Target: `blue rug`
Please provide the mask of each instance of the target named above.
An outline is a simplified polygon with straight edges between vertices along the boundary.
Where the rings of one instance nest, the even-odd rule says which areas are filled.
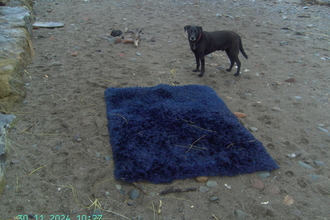
[[[162,85],[152,87],[108,88],[105,92],[105,96],[107,111],[108,127],[115,166],[115,178],[130,182],[144,180],[154,183],[171,182],[176,179],[181,179],[212,175],[231,176],[259,171],[271,171],[279,167],[267,152],[262,143],[255,138],[244,126],[240,124],[236,116],[232,114],[225,104],[210,87],[198,85],[176,86]]]

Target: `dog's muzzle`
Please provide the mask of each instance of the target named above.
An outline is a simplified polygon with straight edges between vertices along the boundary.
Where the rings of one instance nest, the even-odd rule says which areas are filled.
[[[196,41],[196,37],[192,36],[188,39],[191,41]]]

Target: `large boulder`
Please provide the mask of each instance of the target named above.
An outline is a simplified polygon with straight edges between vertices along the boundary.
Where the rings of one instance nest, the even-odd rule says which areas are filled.
[[[10,7],[6,6],[4,7],[0,7],[0,21],[1,25],[0,30],[0,103],[0,110],[5,111],[11,111],[11,110],[15,103],[22,101],[25,95],[23,77],[24,72],[23,68],[30,63],[34,55],[34,51],[31,39],[32,33],[32,25],[33,21],[30,10],[24,6]]]

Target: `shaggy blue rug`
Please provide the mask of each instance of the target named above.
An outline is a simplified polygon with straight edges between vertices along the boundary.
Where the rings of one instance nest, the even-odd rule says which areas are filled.
[[[244,126],[240,124],[236,116],[232,114],[225,104],[210,87],[198,85],[172,86],[162,84],[154,87],[107,88],[105,92],[105,96],[107,111],[108,127],[115,166],[115,178],[130,182],[144,180],[154,183],[171,182],[176,179],[190,178],[200,176],[210,176],[214,175],[231,176],[259,171],[271,171],[279,167],[266,151],[261,142],[257,140]]]

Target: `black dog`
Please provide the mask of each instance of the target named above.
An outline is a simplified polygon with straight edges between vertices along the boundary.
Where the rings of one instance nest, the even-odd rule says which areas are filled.
[[[238,76],[240,73],[241,63],[238,58],[239,50],[247,60],[248,58],[243,48],[240,36],[236,33],[232,31],[228,31],[222,30],[224,31],[207,32],[203,31],[202,27],[198,26],[190,26],[188,25],[184,27],[184,30],[188,32],[188,40],[190,44],[191,49],[195,55],[196,61],[197,66],[194,72],[199,72],[200,63],[201,61],[201,73],[197,76],[201,77],[204,75],[205,69],[205,55],[209,54],[217,50],[226,51],[227,55],[229,58],[231,63],[229,69],[226,69],[226,71],[231,71],[235,61],[238,67],[237,72],[233,75]]]

